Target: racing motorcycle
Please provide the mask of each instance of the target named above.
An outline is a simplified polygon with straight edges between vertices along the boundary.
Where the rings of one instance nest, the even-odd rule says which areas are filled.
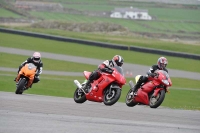
[[[166,92],[169,92],[168,88],[173,85],[170,78],[167,72],[162,70],[158,70],[155,72],[156,76],[152,77],[148,76],[148,81],[142,85],[141,86],[135,94],[134,95],[134,90],[131,89],[134,87],[133,81],[129,81],[130,88],[131,88],[128,92],[126,98],[126,105],[130,107],[132,107],[136,105],[147,105],[151,107],[151,108],[155,108],[159,107],[162,103],[165,97]],[[135,78],[136,84],[139,79],[141,75],[137,75]]]
[[[78,80],[74,80],[74,82],[77,87],[74,93],[74,101],[77,103],[83,103],[87,100],[95,102],[102,102],[106,105],[110,106],[116,103],[120,97],[121,96],[121,92],[122,86],[126,84],[126,80],[124,76],[124,73],[122,68],[118,66],[114,66],[113,68],[108,68],[113,70],[112,74],[102,72],[100,77],[96,80],[93,81],[89,86],[88,92],[87,92],[83,89],[82,88],[85,84],[88,79],[91,72],[85,71],[83,73],[86,79],[86,81],[81,84],[80,84]]]
[[[30,79],[30,78],[34,78],[37,68],[33,63],[27,63],[26,65],[22,67],[19,73],[20,75],[19,81],[16,83],[16,89],[15,93],[17,94],[21,94],[27,89],[26,86],[28,83]]]

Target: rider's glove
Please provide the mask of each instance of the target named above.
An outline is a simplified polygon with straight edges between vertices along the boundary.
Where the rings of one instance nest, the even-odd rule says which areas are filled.
[[[112,74],[113,70],[112,69],[108,69],[108,71],[107,72],[111,74]]]
[[[102,71],[112,74],[113,70],[108,68],[103,68]]]

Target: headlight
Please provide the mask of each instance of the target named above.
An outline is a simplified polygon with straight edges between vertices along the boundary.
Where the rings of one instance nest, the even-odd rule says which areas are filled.
[[[165,85],[169,85],[169,84],[168,80],[162,80],[162,81]]]

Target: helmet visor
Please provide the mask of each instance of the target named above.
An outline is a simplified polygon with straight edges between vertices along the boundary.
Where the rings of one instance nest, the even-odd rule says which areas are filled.
[[[38,57],[34,57],[33,60],[35,62],[39,62],[40,60],[40,58]]]
[[[161,69],[164,69],[167,65],[168,64],[161,63],[160,66]]]
[[[118,66],[122,66],[123,64],[123,62],[118,62],[117,64]]]

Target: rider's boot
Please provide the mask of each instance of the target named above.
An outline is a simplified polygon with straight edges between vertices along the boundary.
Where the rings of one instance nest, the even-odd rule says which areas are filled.
[[[142,80],[139,80],[136,84],[132,89],[132,90],[134,93],[134,95],[137,95],[137,92],[142,83],[143,83]]]
[[[89,92],[88,87],[91,82],[92,81],[88,80],[87,81],[83,87],[82,88],[87,94],[88,90]]]
[[[134,87],[132,89],[134,93],[134,95],[137,95],[137,92],[139,88],[144,81],[145,79],[146,81],[146,78],[142,76],[141,76]]]
[[[138,84],[137,84],[132,88],[131,88],[133,92],[134,95],[137,95],[138,88],[141,86]]]

